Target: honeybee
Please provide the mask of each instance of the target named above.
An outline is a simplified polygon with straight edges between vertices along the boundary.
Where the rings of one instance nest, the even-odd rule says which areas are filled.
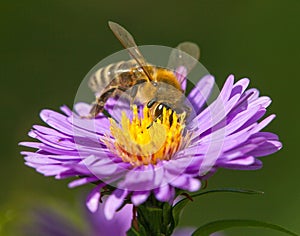
[[[185,98],[181,85],[175,74],[175,69],[180,66],[184,66],[187,71],[190,71],[194,66],[199,58],[199,48],[196,44],[189,42],[180,43],[177,48],[172,51],[169,59],[168,68],[163,68],[147,63],[138,48],[132,36],[128,31],[118,24],[113,22],[109,22],[109,27],[121,43],[128,51],[132,59],[127,61],[122,61],[111,64],[96,71],[93,76],[89,79],[88,86],[97,94],[96,99],[91,109],[88,117],[92,118],[104,110],[104,106],[109,98],[119,96],[124,92],[129,91],[129,96],[131,97],[131,101],[136,100],[148,107],[153,121],[162,117],[163,108],[170,109],[180,115],[184,113],[189,114],[190,108],[184,104]]]

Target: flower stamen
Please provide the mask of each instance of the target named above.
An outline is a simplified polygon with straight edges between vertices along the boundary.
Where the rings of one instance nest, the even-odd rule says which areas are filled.
[[[131,122],[123,111],[120,126],[115,120],[110,119],[111,126],[110,127],[111,134],[114,138],[113,143],[112,140],[107,137],[103,140],[109,149],[114,153],[121,157],[124,162],[128,162],[135,166],[154,164],[162,160],[170,160],[175,153],[180,149],[185,140],[182,135],[185,126],[184,123],[184,119],[178,119],[176,112],[165,108],[163,110],[162,117],[153,121],[149,110],[146,105],[143,109],[143,116],[139,118],[137,106],[133,106],[133,117]]]

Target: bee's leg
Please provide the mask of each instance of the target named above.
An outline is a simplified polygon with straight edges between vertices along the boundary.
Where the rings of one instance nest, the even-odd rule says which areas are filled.
[[[100,113],[103,111],[105,103],[98,98],[97,98],[92,107],[90,111],[88,116],[84,118],[94,118]]]
[[[185,118],[190,116],[191,112],[192,112],[192,108],[190,106],[184,105]]]
[[[175,110],[175,113],[176,111],[178,117],[178,121],[183,120],[184,120],[191,114],[192,110],[192,108],[190,106],[184,105],[183,106],[178,108],[178,106]]]
[[[130,108],[132,108],[134,103],[134,101],[137,95],[138,91],[141,85],[148,81],[144,79],[138,79],[134,85],[135,86],[132,86],[129,93],[130,97]]]
[[[134,98],[135,100],[138,90],[138,86],[136,85],[132,87],[130,91],[130,108],[132,109],[134,102]]]
[[[147,107],[150,108],[156,103],[157,99],[155,98],[151,99],[147,104]]]
[[[94,118],[101,112],[102,112],[105,104],[104,102],[99,99],[101,98],[95,98],[97,99],[93,102],[92,107],[90,110],[88,115],[81,116],[81,118],[93,119]]]
[[[157,122],[157,119],[161,119],[162,115],[161,113],[160,115],[155,118],[150,124],[151,125],[148,125],[147,129],[148,129],[152,126],[154,122]]]
[[[82,118],[86,118],[91,119],[96,117],[99,113],[103,112],[104,107],[106,103],[109,98],[114,96],[117,89],[118,88],[111,88],[103,93],[98,97],[97,97],[95,102],[94,102],[92,107],[88,115],[87,116],[83,116]]]
[[[150,124],[150,125],[147,126],[147,130],[148,129],[151,127],[152,127],[154,121],[153,120]]]

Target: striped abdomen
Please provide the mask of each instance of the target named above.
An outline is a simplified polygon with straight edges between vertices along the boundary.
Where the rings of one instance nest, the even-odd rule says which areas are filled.
[[[93,76],[89,79],[88,84],[88,85],[94,93],[95,92],[100,92],[104,90],[112,81],[116,79],[117,80],[120,75],[125,73],[130,72],[132,73],[133,68],[138,68],[138,65],[135,60],[130,60],[128,61],[119,61],[121,62],[111,64],[96,71]],[[119,81],[115,81],[116,84]]]

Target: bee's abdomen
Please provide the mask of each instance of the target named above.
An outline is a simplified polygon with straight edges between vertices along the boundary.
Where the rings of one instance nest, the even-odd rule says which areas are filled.
[[[132,70],[132,68],[134,68],[138,67],[137,63],[133,60],[128,60],[130,61],[121,61],[117,63],[113,63],[105,67],[101,68],[95,72],[88,82],[88,86],[90,87],[93,92],[100,92],[108,86],[115,79],[121,74],[129,72],[133,71]]]

